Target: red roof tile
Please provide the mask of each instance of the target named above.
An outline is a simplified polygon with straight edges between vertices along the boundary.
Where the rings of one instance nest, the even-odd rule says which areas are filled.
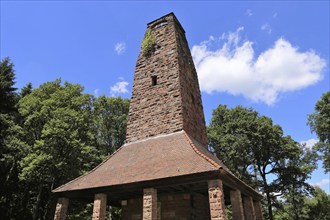
[[[85,189],[118,185],[165,178],[175,177],[183,175],[187,175],[219,170],[221,168],[226,168],[219,159],[210,153],[202,146],[192,139],[183,131],[181,131],[167,135],[162,135],[144,140],[127,144],[120,148],[112,155],[98,166],[88,173],[75,179],[68,183],[57,188],[52,192],[60,192]]]

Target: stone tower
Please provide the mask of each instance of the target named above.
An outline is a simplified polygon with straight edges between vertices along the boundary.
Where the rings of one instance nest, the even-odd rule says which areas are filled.
[[[145,56],[142,49],[138,57],[134,78],[134,82],[129,114],[129,119],[127,127],[127,143],[132,142],[161,134],[167,134],[183,130],[207,148],[207,136],[202,104],[197,75],[185,35],[184,30],[173,13],[171,13],[152,22],[148,23],[146,34],[150,31],[154,41],[153,51],[149,56]]]
[[[64,220],[68,210],[69,200],[94,201],[92,220],[105,220],[107,205],[121,207],[123,220],[176,220],[180,219],[217,220],[226,220],[226,205],[231,205],[234,219],[247,219],[263,220],[260,203],[262,195],[240,180],[214,155],[208,151],[206,130],[197,76],[185,36],[185,32],[172,12],[148,24],[145,38],[150,43],[146,54],[143,46],[137,61],[127,131],[127,142],[100,164],[89,172],[71,181],[56,188],[52,191],[58,198],[54,220]]]

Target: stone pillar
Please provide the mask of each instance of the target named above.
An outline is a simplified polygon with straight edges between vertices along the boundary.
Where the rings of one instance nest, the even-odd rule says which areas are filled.
[[[225,220],[227,219],[226,216],[225,208],[224,197],[222,181],[220,180],[211,180],[208,182],[208,186],[209,200],[210,210],[211,220]]]
[[[143,201],[143,220],[157,220],[157,189],[153,188],[146,188],[145,190],[144,188]]]
[[[232,208],[233,215],[233,219],[238,220],[244,220],[243,204],[242,203],[241,193],[240,190],[232,190],[234,191],[230,191],[230,197]]]
[[[261,205],[260,201],[253,201],[254,208],[256,219],[257,220],[263,220],[262,209],[261,210]]]
[[[105,220],[106,218],[106,208],[107,198],[107,194],[95,194],[94,201],[93,211],[92,220]]]
[[[64,198],[59,198],[57,203],[54,217],[54,220],[65,220],[66,218],[66,213],[68,208],[69,200],[70,199]]]
[[[244,202],[243,203],[244,208],[245,220],[256,220],[255,212],[254,207],[253,201],[252,197],[243,197]]]

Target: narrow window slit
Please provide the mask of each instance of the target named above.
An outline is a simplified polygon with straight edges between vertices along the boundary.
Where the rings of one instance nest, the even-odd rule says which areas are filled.
[[[166,21],[161,21],[157,23],[153,26],[153,29],[156,29],[167,25],[169,23]]]
[[[151,77],[152,81],[152,86],[158,85],[157,84],[157,76],[153,76]]]

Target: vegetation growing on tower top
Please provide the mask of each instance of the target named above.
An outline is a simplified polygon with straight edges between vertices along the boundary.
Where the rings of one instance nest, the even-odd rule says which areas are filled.
[[[148,29],[146,33],[142,42],[142,51],[144,56],[146,57],[150,57],[152,52],[154,51],[155,47],[155,42],[154,37],[150,29]]]

